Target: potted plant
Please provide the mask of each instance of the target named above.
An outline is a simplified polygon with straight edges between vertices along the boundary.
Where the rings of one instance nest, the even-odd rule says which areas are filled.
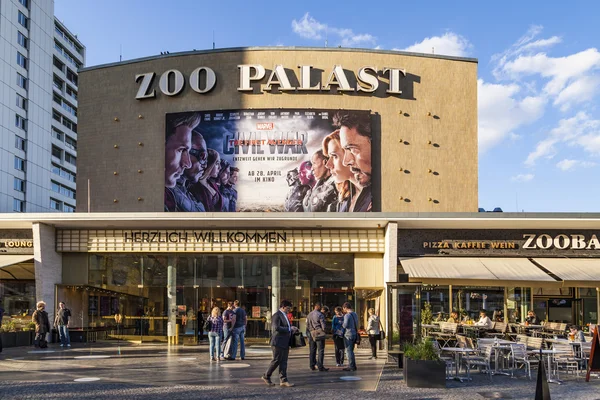
[[[445,362],[441,361],[438,354],[435,350],[432,342],[429,338],[424,340],[420,340],[414,343],[405,343],[404,350],[404,365],[403,367],[404,379],[408,387],[435,388],[442,388],[446,387],[446,366]]]
[[[16,329],[14,321],[5,321],[0,327],[0,333],[3,344],[3,347],[16,347]]]
[[[23,327],[21,332],[17,332],[16,342],[16,346],[30,346],[33,342],[35,334],[35,322],[29,322]]]

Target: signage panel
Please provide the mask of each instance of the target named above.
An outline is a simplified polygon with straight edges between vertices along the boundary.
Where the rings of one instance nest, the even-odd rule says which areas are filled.
[[[372,210],[371,174],[371,124],[369,111],[292,109],[260,109],[253,110],[204,111],[170,114],[166,116],[165,163],[165,211],[196,212],[367,212]]]

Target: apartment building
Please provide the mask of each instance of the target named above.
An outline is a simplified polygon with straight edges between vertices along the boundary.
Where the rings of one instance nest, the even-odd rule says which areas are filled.
[[[2,59],[0,66],[0,120],[2,132],[0,142],[0,212],[41,212],[56,211],[75,212],[76,189],[78,69],[85,64],[85,47],[54,15],[54,1],[9,0],[0,2],[0,39]]]

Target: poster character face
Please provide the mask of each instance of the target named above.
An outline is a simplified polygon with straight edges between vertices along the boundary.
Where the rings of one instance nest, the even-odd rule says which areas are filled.
[[[203,137],[198,133],[194,131],[192,139],[192,145],[189,152],[192,166],[184,172],[187,180],[196,183],[200,179],[206,168],[207,164],[207,156],[208,156],[206,143]]]
[[[315,178],[313,174],[312,167],[312,165],[310,161],[305,161],[300,165],[299,170],[299,176],[300,182],[304,185],[308,185],[312,187],[314,186],[315,182]]]
[[[238,181],[239,173],[239,171],[235,170],[231,170],[229,181],[229,184],[232,185],[236,185]]]
[[[354,175],[356,180],[362,187],[371,185],[371,143],[370,139],[359,134],[356,128],[349,128],[343,125],[340,129],[340,137],[341,145],[344,150],[343,165],[348,166]]]
[[[225,160],[221,160],[220,163],[220,170],[218,175],[218,179],[220,184],[223,185],[227,184],[229,182],[230,174],[230,164]]]
[[[286,178],[286,180],[288,184],[288,186],[292,186],[298,182],[299,178],[298,171],[296,169],[288,171]]]
[[[314,153],[312,157],[311,156],[312,169],[314,177],[319,180],[326,178],[328,174],[328,170],[325,165],[327,161],[323,155],[322,151],[317,151],[319,152]]]
[[[326,163],[326,167],[328,168],[336,183],[340,183],[349,180],[354,180],[354,176],[350,168],[350,167],[343,165],[344,151],[338,139],[333,139],[328,142],[327,148],[327,154],[329,155],[329,159]]]
[[[184,170],[191,167],[191,161],[189,151],[191,147],[191,143],[192,129],[188,126],[183,125],[176,127],[174,133],[167,138],[165,145],[165,187],[171,188],[175,186],[178,178],[183,174]]]

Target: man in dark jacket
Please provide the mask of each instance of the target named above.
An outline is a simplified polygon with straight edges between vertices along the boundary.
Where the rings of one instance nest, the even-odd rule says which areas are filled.
[[[319,371],[325,372],[330,369],[324,367],[325,329],[326,327],[325,318],[321,311],[322,306],[320,302],[314,303],[314,310],[308,314],[306,319],[307,333],[310,348],[309,363],[309,368],[314,371],[318,368]]]
[[[2,323],[2,321],[5,310],[4,309],[2,306],[2,300],[0,297],[0,326]],[[1,353],[3,348],[1,334],[0,336],[0,351]]]
[[[40,300],[36,305],[37,309],[32,316],[32,320],[36,325],[35,331],[36,333],[35,342],[35,346],[44,348],[47,347],[46,335],[50,330],[50,326],[47,312],[45,310],[46,303]]]
[[[287,387],[291,387],[295,385],[287,381],[287,367],[289,352],[290,341],[291,335],[298,331],[297,327],[291,325],[287,315],[291,311],[292,303],[288,300],[282,300],[280,304],[280,308],[272,317],[272,322],[271,326],[272,332],[270,343],[272,350],[273,356],[270,364],[262,379],[268,386],[274,386],[270,378],[275,369],[279,366],[280,386]]]

